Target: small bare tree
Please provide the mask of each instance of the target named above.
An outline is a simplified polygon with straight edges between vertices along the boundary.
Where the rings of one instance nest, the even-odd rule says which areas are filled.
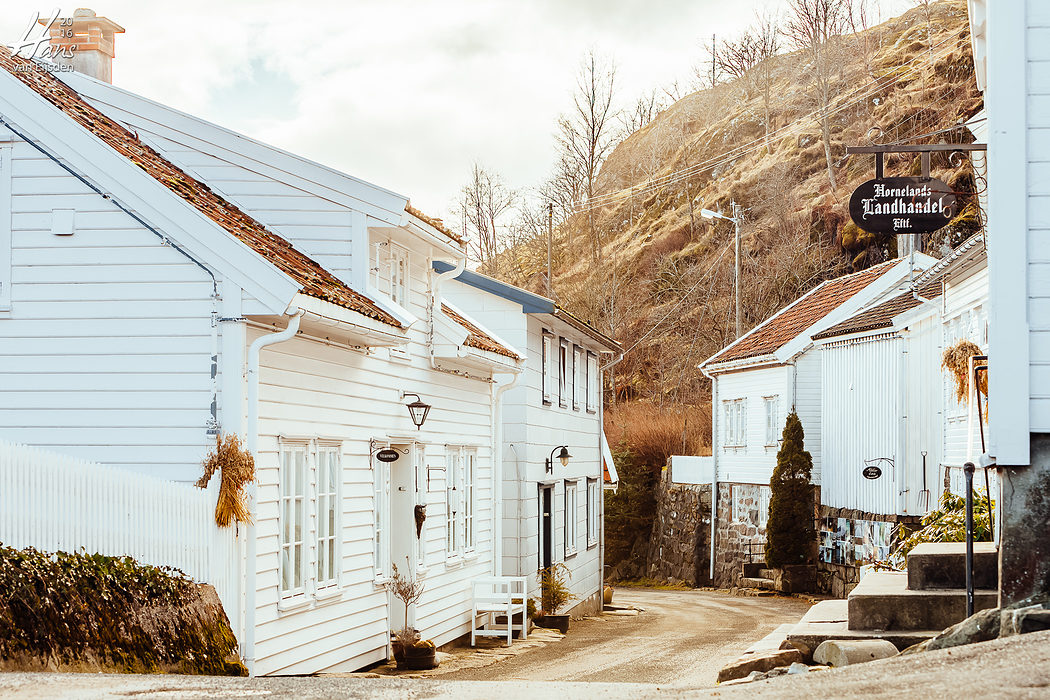
[[[578,76],[573,98],[574,109],[570,114],[559,119],[559,143],[562,153],[581,175],[586,202],[593,200],[599,169],[614,145],[614,136],[612,122],[616,115],[612,107],[615,82],[615,65],[591,51],[584,58]],[[596,262],[601,253],[601,239],[593,224],[593,212],[588,213],[588,228],[591,234],[593,255]]]
[[[758,16],[754,24],[750,27],[736,40],[724,42],[717,56],[717,62],[722,72],[740,80],[744,85],[746,97],[750,98],[756,91],[762,95],[766,144],[768,149],[771,118],[771,91],[773,79],[773,64],[771,60],[780,50],[780,35],[779,22],[776,16],[767,14]]]
[[[648,125],[657,115],[663,107],[662,101],[657,94],[656,88],[647,93],[642,93],[631,110],[621,112],[618,117],[621,127],[619,139],[620,143],[633,133]]]
[[[463,187],[458,208],[463,221],[468,245],[468,254],[476,261],[482,264],[494,262],[503,245],[500,229],[504,217],[513,207],[516,197],[515,193],[504,186],[499,175],[488,171],[477,163],[474,163],[468,184]]]
[[[839,69],[838,60],[838,41],[847,25],[849,0],[789,0],[787,16],[783,29],[784,34],[793,45],[809,54],[810,62],[806,68],[809,72],[813,94],[819,110],[819,120],[829,179],[833,192],[837,186],[831,151],[831,140],[830,107],[835,94],[836,80]]]

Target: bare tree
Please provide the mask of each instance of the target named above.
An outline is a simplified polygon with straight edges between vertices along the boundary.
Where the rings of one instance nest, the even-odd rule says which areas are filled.
[[[612,108],[615,80],[615,66],[610,62],[599,57],[592,51],[585,56],[577,78],[577,85],[573,95],[574,108],[570,115],[559,118],[559,144],[563,153],[582,175],[585,196],[588,203],[593,199],[598,173],[601,166],[614,144],[612,121],[616,115]],[[588,217],[594,257],[597,261],[601,251],[601,240],[593,225],[593,215]]]
[[[472,169],[470,181],[463,187],[458,208],[463,221],[468,247],[468,252],[474,260],[482,264],[494,262],[504,243],[500,230],[502,219],[513,207],[516,197],[515,193],[504,185],[499,175],[488,171],[475,162]]]
[[[750,27],[736,40],[724,42],[717,56],[717,63],[722,72],[740,80],[744,85],[746,97],[751,97],[757,90],[761,95],[763,104],[766,144],[768,149],[771,118],[771,91],[773,79],[773,64],[771,60],[780,50],[780,38],[779,19],[773,15],[767,14],[758,16],[754,24]]]
[[[622,141],[630,135],[649,124],[664,107],[662,100],[658,97],[656,88],[647,93],[643,93],[637,100],[632,110],[622,112],[617,116],[621,126],[620,136],[617,141]]]
[[[838,60],[838,41],[847,24],[849,0],[789,0],[787,16],[783,30],[784,34],[793,45],[809,54],[810,64],[806,69],[810,73],[812,89],[820,112],[819,120],[826,159],[827,169],[832,191],[835,191],[837,185],[833,167],[830,142],[831,130],[829,109],[835,93],[836,80],[839,69]]]

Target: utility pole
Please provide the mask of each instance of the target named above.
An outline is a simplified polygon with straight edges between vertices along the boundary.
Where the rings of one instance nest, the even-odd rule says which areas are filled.
[[[733,200],[731,204],[735,229],[735,322],[736,338],[739,338],[742,334],[741,296],[740,288],[741,266],[741,240],[740,217],[740,208]]]
[[[546,289],[548,298],[552,298],[551,270],[552,268],[552,229],[553,207],[553,202],[548,202],[548,225],[547,248],[547,272]]]
[[[715,87],[717,59],[717,49],[716,34],[712,34],[711,55],[711,87]]]

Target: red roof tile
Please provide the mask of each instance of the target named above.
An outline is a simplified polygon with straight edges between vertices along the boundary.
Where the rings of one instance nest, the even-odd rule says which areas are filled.
[[[793,304],[781,310],[735,342],[708,360],[705,365],[749,358],[773,353],[789,342],[887,272],[899,261],[891,260],[864,270],[824,282],[813,289]]]
[[[454,321],[468,330],[469,334],[465,342],[467,346],[496,353],[516,360],[521,358],[515,353],[498,342],[487,333],[476,325],[472,323],[446,305],[442,304],[442,311]]]
[[[818,334],[814,335],[814,339],[830,338],[855,333],[893,327],[893,318],[904,312],[917,306],[921,303],[915,296],[907,292],[869,309],[839,323]],[[942,292],[941,280],[938,278],[919,287],[918,294],[925,299],[932,299],[940,296]]]
[[[7,48],[0,46],[0,66],[105,143],[138,166],[155,179],[254,250],[301,285],[303,293],[347,308],[386,324],[401,327],[399,322],[366,297],[350,288],[317,263],[296,249],[285,239],[267,229],[260,223],[215,193],[205,184],[187,174],[140,140],[133,134],[83,100],[78,94],[36,63],[11,54]]]
[[[407,213],[423,221],[439,231],[447,237],[461,246],[464,242],[463,238],[459,236],[446,227],[441,219],[434,218],[427,215],[409,204],[405,209]]]

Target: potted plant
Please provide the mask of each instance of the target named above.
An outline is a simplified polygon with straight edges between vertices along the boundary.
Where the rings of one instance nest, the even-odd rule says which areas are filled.
[[[432,640],[422,639],[418,630],[408,627],[408,614],[410,606],[419,600],[424,590],[423,584],[408,579],[400,573],[395,565],[393,565],[393,575],[388,584],[392,594],[405,605],[405,624],[401,629],[393,633],[392,648],[398,670],[425,670],[437,667],[436,649]]]
[[[560,562],[539,570],[541,594],[541,613],[536,619],[536,624],[541,627],[557,629],[564,634],[568,631],[570,616],[566,614],[558,614],[558,610],[575,597],[570,591],[568,585],[568,579],[572,577],[568,568]]]

